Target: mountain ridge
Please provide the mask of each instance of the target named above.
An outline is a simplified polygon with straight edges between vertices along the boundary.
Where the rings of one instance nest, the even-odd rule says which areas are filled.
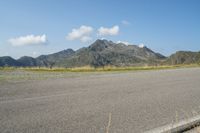
[[[49,68],[56,67],[78,67],[85,66],[100,67],[109,65],[114,66],[133,66],[154,65],[167,64],[172,65],[181,64],[200,63],[200,52],[182,51],[178,51],[174,54],[173,54],[168,57],[156,52],[145,46],[140,48],[139,46],[130,44],[128,45],[121,42],[119,43],[115,43],[111,41],[98,39],[87,47],[81,48],[75,51],[72,49],[67,49],[54,53],[46,55],[41,55],[35,58],[28,56],[24,56],[16,60],[11,57],[7,56],[0,57],[0,66],[2,67],[6,66],[23,67],[51,67]]]

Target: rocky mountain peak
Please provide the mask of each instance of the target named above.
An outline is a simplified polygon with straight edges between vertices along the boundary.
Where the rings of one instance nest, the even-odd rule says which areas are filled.
[[[116,45],[111,41],[110,41],[103,39],[105,40],[97,39],[96,41],[89,46],[89,50],[90,49],[93,51],[102,51],[107,48],[111,46]]]

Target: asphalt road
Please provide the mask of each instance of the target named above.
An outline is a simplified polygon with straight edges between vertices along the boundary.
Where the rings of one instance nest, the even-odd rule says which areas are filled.
[[[200,68],[189,68],[185,69],[130,72],[119,73],[95,74],[91,74],[84,76],[51,79],[47,79],[31,81],[12,82],[2,83],[0,85],[0,133],[42,133],[46,132],[51,133],[130,133],[137,133],[146,131],[173,122],[199,114],[200,110]]]

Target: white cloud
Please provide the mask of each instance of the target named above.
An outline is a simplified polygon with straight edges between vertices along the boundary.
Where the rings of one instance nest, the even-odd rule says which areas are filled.
[[[47,42],[47,38],[45,34],[44,34],[40,36],[38,35],[39,36],[31,35],[23,36],[15,38],[12,38],[7,41],[12,44],[14,46],[20,46],[31,45],[42,44],[46,44]]]
[[[122,43],[126,45],[132,45],[134,44],[124,41],[118,41],[116,42],[117,44]],[[139,48],[144,48],[146,46],[142,43],[141,43],[137,45]]]
[[[100,39],[100,40],[104,40],[107,39],[103,37],[101,38]]]
[[[144,48],[146,46],[142,43],[137,46],[140,48]]]
[[[121,23],[124,25],[130,25],[130,22],[126,20],[122,20]]]
[[[118,35],[119,31],[119,27],[120,26],[116,25],[110,28],[100,27],[98,30],[98,35],[102,36],[109,35],[113,36],[114,35]]]
[[[122,43],[126,45],[132,45],[128,42],[124,41],[117,41],[117,44]]]
[[[86,42],[91,40],[92,38],[90,36],[93,31],[93,28],[89,26],[82,25],[80,28],[76,29],[71,29],[73,30],[69,33],[68,34],[66,37],[67,40],[80,40],[82,42]]]
[[[33,57],[35,57],[39,54],[35,51],[33,51],[32,54]]]

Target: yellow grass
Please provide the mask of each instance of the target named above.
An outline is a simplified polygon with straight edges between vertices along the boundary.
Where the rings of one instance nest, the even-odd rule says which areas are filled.
[[[57,72],[93,72],[116,71],[126,71],[143,70],[153,70],[166,69],[183,68],[196,67],[200,67],[200,65],[198,64],[191,64],[187,65],[169,65],[151,66],[132,66],[124,67],[108,66],[95,68],[90,66],[79,67],[67,68],[55,67],[51,69],[50,68],[42,67],[0,67],[0,70],[7,71],[17,70],[34,71],[40,71]]]

